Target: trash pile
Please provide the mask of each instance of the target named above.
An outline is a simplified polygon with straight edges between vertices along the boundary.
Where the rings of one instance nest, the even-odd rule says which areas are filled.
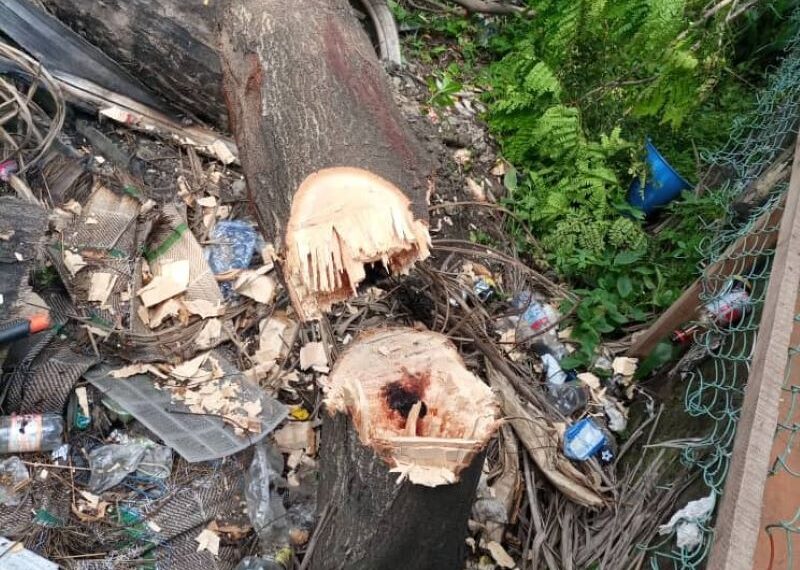
[[[317,514],[316,493],[321,401],[328,389],[328,375],[340,352],[364,329],[399,325],[440,332],[452,339],[468,367],[498,394],[506,422],[487,455],[470,521],[470,568],[511,568],[568,550],[585,568],[599,560],[622,563],[632,547],[654,537],[681,490],[658,487],[659,461],[622,468],[620,460],[658,415],[652,408],[643,420],[632,421],[630,406],[639,391],[634,380],[638,362],[610,349],[601,352],[589,370],[570,370],[561,364],[572,349],[560,303],[575,296],[519,260],[512,246],[504,250],[459,240],[435,240],[432,258],[406,278],[380,277],[318,322],[301,324],[276,273],[273,247],[263,241],[250,214],[235,154],[221,137],[173,122],[132,115],[112,101],[63,114],[69,102],[58,81],[23,53],[0,43],[0,54],[27,70],[5,82],[18,93],[35,92],[17,124],[37,136],[3,137],[0,160],[0,411],[0,568],[7,556],[27,568],[161,568],[293,568],[311,548]],[[626,516],[631,525],[607,524],[615,516]],[[602,530],[593,535],[581,531],[589,526]]]

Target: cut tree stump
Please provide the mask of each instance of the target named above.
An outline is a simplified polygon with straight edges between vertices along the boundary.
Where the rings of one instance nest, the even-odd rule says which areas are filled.
[[[489,387],[467,370],[453,345],[441,334],[410,329],[392,328],[363,332],[338,360],[331,374],[326,404],[328,413],[323,422],[320,451],[319,521],[309,568],[313,570],[438,570],[463,568],[468,519],[484,457],[486,443],[498,428],[499,407]]]
[[[332,304],[350,297],[370,273],[406,274],[415,261],[428,256],[427,206],[431,169],[392,98],[387,77],[347,0],[307,0],[288,3],[284,0],[241,0],[228,3],[221,15],[220,53],[230,125],[239,148],[240,158],[259,223],[268,240],[275,245],[279,265],[294,306],[303,320],[319,318]]]

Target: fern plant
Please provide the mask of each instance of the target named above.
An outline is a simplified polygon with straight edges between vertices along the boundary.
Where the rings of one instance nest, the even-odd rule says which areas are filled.
[[[670,239],[652,239],[645,233],[641,214],[628,206],[625,197],[631,180],[645,171],[641,151],[646,136],[653,136],[684,175],[692,179],[696,162],[693,144],[715,143],[741,105],[746,99],[741,83],[728,73],[734,28],[726,24],[723,12],[706,22],[702,18],[705,3],[698,0],[536,0],[536,20],[516,19],[494,43],[501,57],[481,77],[487,88],[488,122],[502,144],[503,154],[525,175],[506,203],[538,235],[552,265],[585,293],[581,314],[612,314],[611,321],[574,327],[586,347],[580,354],[587,359],[599,337],[621,324],[642,319],[671,303],[689,279],[699,255],[696,250],[698,226],[685,223],[667,231]],[[672,209],[679,215],[692,213],[696,205],[683,200]],[[635,258],[637,267],[612,261]]]

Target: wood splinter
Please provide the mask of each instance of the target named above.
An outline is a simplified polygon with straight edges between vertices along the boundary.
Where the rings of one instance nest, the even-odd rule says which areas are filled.
[[[364,281],[371,267],[389,274],[406,274],[415,262],[428,257],[430,240],[426,223],[415,219],[410,208],[410,200],[398,189],[386,180],[363,169],[342,167],[325,169],[310,175],[295,193],[286,233],[286,258],[283,266],[285,279],[294,305],[303,320],[318,318],[335,303],[343,301],[356,294],[357,286]]]

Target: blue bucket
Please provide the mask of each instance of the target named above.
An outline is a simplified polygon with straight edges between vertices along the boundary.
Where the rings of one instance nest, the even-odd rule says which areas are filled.
[[[629,203],[633,206],[643,210],[645,214],[649,215],[678,197],[682,191],[692,188],[690,184],[673,169],[648,138],[645,146],[647,153],[648,176],[643,193],[641,189],[641,183],[639,178],[634,179],[630,187],[628,198]]]

